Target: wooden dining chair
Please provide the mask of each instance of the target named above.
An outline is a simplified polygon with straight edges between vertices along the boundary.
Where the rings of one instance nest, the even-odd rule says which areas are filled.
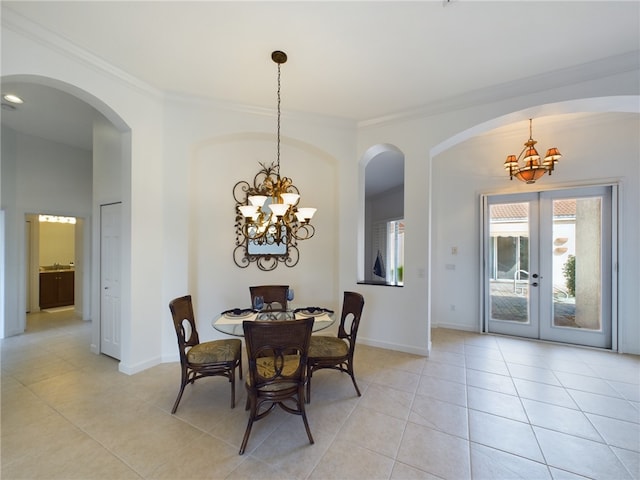
[[[362,396],[354,375],[353,361],[357,334],[365,300],[360,293],[346,291],[343,296],[343,303],[340,322],[337,336],[329,336],[317,335],[312,337],[310,342],[308,364],[308,375],[306,393],[306,402],[310,403],[311,381],[314,371],[322,369],[334,369],[350,375],[358,396]]]
[[[244,321],[243,325],[249,366],[246,382],[247,396],[246,410],[249,410],[249,419],[239,453],[243,454],[246,448],[253,424],[268,415],[276,406],[280,406],[285,412],[302,416],[309,442],[314,443],[306,415],[304,398],[307,369],[307,357],[314,319],[312,317],[304,319],[280,321]]]
[[[264,299],[264,310],[271,311],[286,311],[288,306],[287,303],[287,292],[290,286],[286,285],[261,285],[259,286],[251,286],[249,287],[251,299],[251,305],[254,306],[254,301],[255,297],[260,296]]]
[[[209,341],[200,343],[195,320],[191,296],[187,295],[173,300],[169,304],[177,337],[181,367],[181,381],[179,393],[171,411],[172,414],[176,412],[185,388],[187,384],[204,377],[215,376],[222,376],[228,378],[231,385],[231,408],[235,408],[235,369],[239,366],[240,376],[242,380],[242,360],[241,356],[242,344],[240,339],[226,339]]]

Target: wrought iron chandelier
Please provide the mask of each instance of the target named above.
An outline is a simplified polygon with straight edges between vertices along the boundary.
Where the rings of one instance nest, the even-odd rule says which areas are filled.
[[[244,269],[252,262],[257,262],[258,267],[263,270],[274,270],[280,261],[291,267],[298,263],[299,255],[296,242],[314,237],[315,229],[310,222],[317,208],[299,207],[300,193],[290,177],[280,175],[281,76],[281,65],[287,61],[287,54],[281,51],[273,51],[270,58],[278,65],[277,88],[277,147],[276,162],[271,164],[259,163],[261,167],[251,183],[242,180],[234,186],[233,193],[236,204],[236,247],[234,251],[234,262]]]
[[[524,144],[524,148],[518,157],[514,155],[508,155],[503,167],[509,172],[511,181],[514,176],[520,180],[528,184],[532,184],[546,173],[551,174],[555,167],[555,165],[562,156],[556,147],[548,149],[543,162],[540,164],[540,156],[535,148],[536,141],[532,139],[532,119],[529,119],[530,125],[530,137]],[[524,153],[523,166],[519,165],[520,160]]]

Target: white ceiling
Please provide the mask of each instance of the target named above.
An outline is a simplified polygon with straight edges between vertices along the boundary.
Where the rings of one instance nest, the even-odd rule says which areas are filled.
[[[100,114],[86,103],[71,95],[56,89],[41,85],[28,83],[2,82],[2,93],[9,92],[18,94],[26,102],[12,110],[2,109],[1,116],[2,124],[8,126],[14,130],[64,144],[87,150],[92,150],[93,138],[93,118]]]
[[[274,49],[285,50],[290,59],[282,68],[282,109],[363,121],[411,111],[480,90],[639,50],[640,46],[640,3],[636,1],[551,1],[436,1],[355,1],[294,2],[144,1],[2,2],[3,22],[31,22],[44,29],[45,35],[53,34],[158,90],[172,94],[203,97],[263,107],[274,108],[277,68],[269,56]],[[51,99],[42,91],[23,89],[27,102],[22,108],[23,116],[3,110],[2,123],[23,128],[47,117],[37,110],[47,110],[59,124],[47,126],[49,130],[66,126],[71,109],[83,108],[73,98]],[[2,92],[23,87],[3,83]],[[54,109],[50,103],[64,101]],[[70,122],[68,130],[79,128]]]

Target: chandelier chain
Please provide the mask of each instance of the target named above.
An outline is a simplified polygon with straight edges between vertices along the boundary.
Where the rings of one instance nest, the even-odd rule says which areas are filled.
[[[299,257],[298,242],[314,237],[315,229],[310,221],[317,209],[309,207],[297,207],[301,195],[290,177],[280,177],[281,129],[281,64],[287,61],[287,55],[281,51],[273,51],[271,57],[277,65],[277,154],[275,163],[260,163],[261,168],[254,178],[252,183],[244,181],[237,182],[233,190],[233,195],[236,202],[236,217],[235,221],[236,239],[236,247],[233,254],[234,262],[241,268],[245,268],[254,261],[263,272],[275,269],[279,263],[283,263],[288,267],[293,267],[298,263]]]
[[[281,69],[281,65],[282,64],[278,63],[277,90],[277,176],[280,177],[280,139],[281,117]]]

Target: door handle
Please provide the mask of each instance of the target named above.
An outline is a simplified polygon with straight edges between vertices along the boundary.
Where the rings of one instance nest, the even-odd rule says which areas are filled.
[[[537,284],[539,283],[536,282],[532,283],[532,285],[533,287],[537,287],[539,285]]]
[[[538,274],[534,274],[533,273],[532,278],[538,278]]]

